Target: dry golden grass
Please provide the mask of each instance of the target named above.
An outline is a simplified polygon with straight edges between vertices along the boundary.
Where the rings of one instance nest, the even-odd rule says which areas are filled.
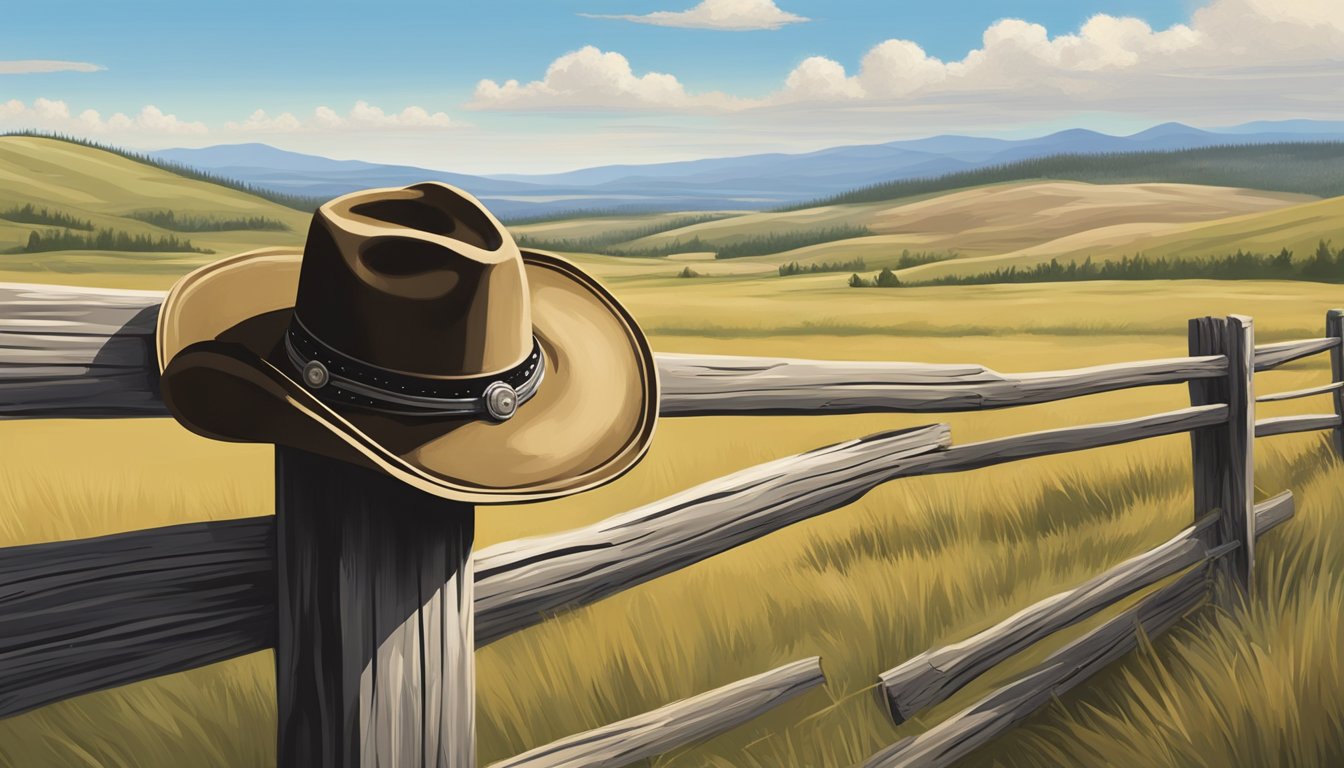
[[[1030,461],[962,474],[904,480],[881,487],[847,508],[783,531],[497,642],[479,651],[479,741],[483,763],[807,656],[821,654],[829,685],[717,739],[652,760],[656,766],[849,766],[880,747],[932,724],[1038,660],[1082,627],[1033,648],[899,730],[886,722],[871,690],[877,673],[937,643],[956,640],[1169,537],[1191,519],[1187,439],[1175,437]],[[1342,470],[1318,435],[1259,440],[1258,494],[1297,491],[1300,517],[1267,536],[1261,547],[1260,595],[1244,615],[1225,617],[1210,610],[973,758],[974,764],[1222,765],[1227,754],[1273,765],[1281,753],[1303,766],[1344,759],[1340,710],[1311,710],[1313,699],[1338,704],[1344,684],[1334,649],[1344,593]],[[1182,354],[1186,316],[1237,311],[1255,315],[1262,338],[1317,335],[1333,289],[1304,283],[1168,283],[1013,286],[900,292],[901,302],[859,291],[803,290],[801,281],[666,281],[618,277],[610,281],[665,350],[839,358],[980,362],[1005,371],[1047,369]],[[166,421],[1,422],[0,546],[105,533],[190,520],[265,514],[270,510],[270,454],[265,448],[205,442]],[[0,722],[0,766],[266,766],[274,759],[272,654],[262,653],[195,671],[85,696]],[[968,414],[667,419],[647,460],[619,482],[579,498],[479,513],[478,545],[574,527],[752,464],[882,429],[946,420],[958,442],[1182,407],[1184,388],[1161,387],[1004,411]],[[1263,392],[1324,382],[1324,360],[1317,358],[1257,378]],[[1264,415],[1330,410],[1326,398],[1265,406]],[[696,317],[699,328],[671,327],[684,317]],[[831,322],[803,329],[805,316]]]

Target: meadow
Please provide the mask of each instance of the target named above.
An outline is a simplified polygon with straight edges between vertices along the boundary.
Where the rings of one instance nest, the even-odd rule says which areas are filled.
[[[1192,520],[1188,437],[1175,437],[1027,461],[962,474],[900,480],[880,487],[853,504],[491,644],[478,652],[478,739],[481,765],[807,656],[820,655],[829,684],[718,738],[648,761],[659,768],[841,767],[954,713],[1112,612],[1032,648],[911,722],[893,728],[875,702],[875,675],[933,645],[958,640],[1170,537]],[[1344,664],[1335,647],[1344,622],[1344,472],[1321,434],[1257,440],[1257,499],[1291,488],[1298,497],[1297,516],[1259,541],[1256,596],[1235,612],[1206,608],[965,761],[972,766],[1136,765],[1327,765],[1344,763]],[[1321,335],[1326,309],[1344,305],[1341,287],[1302,281],[1162,281],[923,287],[889,291],[848,289],[837,273],[780,277],[769,259],[754,262],[769,273],[743,271],[735,259],[713,278],[679,279],[669,260],[576,255],[630,307],[658,351],[982,364],[1004,372],[1047,370],[1185,354],[1185,320],[1198,315],[1251,314],[1261,342]],[[167,420],[8,420],[0,424],[0,547],[180,523],[272,513],[272,452],[268,447],[206,442]],[[478,511],[477,546],[584,525],[753,464],[885,429],[945,421],[957,442],[1167,411],[1188,403],[1185,387],[1158,387],[984,413],[663,419],[648,458],[618,482],[574,499]],[[27,768],[86,766],[268,766],[274,763],[273,655],[263,652],[205,668],[87,695],[0,721],[0,765]],[[0,279],[164,289],[175,276],[150,253],[118,264],[96,253],[74,272],[0,266]],[[1257,376],[1258,392],[1284,391],[1325,382],[1327,360],[1317,357]],[[1330,411],[1327,397],[1261,405],[1261,416]],[[236,216],[284,216],[260,203]],[[300,235],[258,231],[239,236],[259,240]]]
[[[1173,438],[1036,460],[958,475],[897,481],[842,509],[485,647],[479,654],[480,757],[485,762],[806,656],[821,654],[829,686],[711,742],[655,760],[657,766],[851,765],[879,747],[957,710],[1059,643],[1045,642],[899,730],[886,723],[871,692],[875,674],[935,643],[957,639],[1169,537],[1191,519],[1187,439]],[[1225,764],[1247,754],[1292,755],[1303,766],[1344,751],[1339,709],[1316,704],[1344,692],[1344,671],[1331,646],[1344,618],[1343,473],[1318,435],[1259,440],[1257,493],[1298,492],[1299,517],[1263,540],[1259,596],[1243,615],[1209,610],[1000,741],[970,764],[1023,766],[1094,762],[1098,756],[1129,755],[1146,765]],[[1235,311],[1255,315],[1262,340],[1314,335],[1338,289],[1310,283],[1122,283],[913,289],[894,292],[811,289],[773,296],[749,280],[717,280],[679,291],[671,279],[612,281],[662,350],[833,358],[981,362],[1002,371],[1035,370],[1182,354],[1185,316]],[[0,543],[11,545],[197,520],[270,513],[270,450],[203,441],[165,420],[6,422],[4,467],[0,472]],[[262,653],[192,672],[93,694],[0,722],[0,765],[269,765],[273,757],[272,656]],[[873,431],[930,422],[930,415],[666,419],[649,457],[624,479],[582,498],[479,512],[478,545],[582,525],[749,465]],[[1163,387],[1012,410],[945,416],[958,442],[1181,407],[1184,388]],[[1318,359],[1259,376],[1262,392],[1308,386],[1328,375]],[[1328,409],[1323,402],[1295,401],[1264,408],[1270,414]],[[795,325],[797,316],[819,317],[816,328]],[[899,333],[891,329],[916,316],[922,320]],[[703,319],[699,329],[684,327],[687,315]]]

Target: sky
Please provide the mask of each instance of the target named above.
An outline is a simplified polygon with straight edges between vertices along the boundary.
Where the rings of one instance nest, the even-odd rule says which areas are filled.
[[[1209,128],[1257,120],[1344,119],[1344,0],[938,0],[537,0],[360,2],[103,0],[46,0],[7,7],[0,37],[0,130],[35,129],[67,133],[138,149],[258,142],[337,158],[406,164],[470,173],[538,173],[593,166],[812,149],[951,133],[1013,137],[1075,127],[1125,134],[1171,120]]]

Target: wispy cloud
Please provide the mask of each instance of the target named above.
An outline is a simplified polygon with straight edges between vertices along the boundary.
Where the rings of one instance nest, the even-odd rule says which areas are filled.
[[[288,111],[271,117],[265,110],[255,110],[246,120],[225,122],[225,129],[230,131],[267,134],[326,131],[393,130],[432,130],[458,127],[462,124],[440,111],[432,112],[420,106],[408,106],[398,112],[389,113],[360,99],[344,114],[328,106],[318,106],[307,119],[301,119]]]
[[[0,60],[0,75],[27,74],[63,72],[95,72],[105,70],[103,66],[86,62],[51,60]]]
[[[685,11],[659,11],[641,15],[621,14],[579,14],[587,18],[620,20],[659,26],[730,31],[775,30],[789,24],[806,22],[810,19],[780,9],[773,0],[704,0],[697,5]]]

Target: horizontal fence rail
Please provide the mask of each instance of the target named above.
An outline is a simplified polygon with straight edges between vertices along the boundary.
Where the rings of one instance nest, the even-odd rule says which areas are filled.
[[[664,415],[723,415],[739,413],[776,413],[950,412],[991,409],[1041,403],[1130,388],[1187,382],[1193,379],[1217,377],[1226,374],[1226,359],[1217,356],[1178,358],[1027,374],[1002,374],[980,366],[869,362],[836,362],[742,357],[660,354],[659,359]]]
[[[1286,392],[1263,395],[1257,397],[1255,402],[1277,402],[1313,396],[1337,391],[1344,388],[1344,380],[1325,385]]]
[[[491,764],[488,768],[618,768],[728,731],[826,683],[819,658],[812,657],[775,669],[601,728],[568,737],[508,759]]]
[[[910,465],[926,455],[947,450],[952,438],[945,424],[854,440],[752,467],[584,528],[551,535],[502,543],[479,550],[475,560],[478,644],[484,644],[538,622],[556,611],[586,604],[702,560],[795,523],[846,506],[880,484],[906,474]]]
[[[1321,430],[1334,429],[1341,426],[1341,417],[1333,414],[1308,414],[1268,418],[1257,420],[1255,424],[1255,437],[1262,437]]]
[[[1155,637],[1163,633],[1206,599],[1209,590],[1208,567],[1205,563],[1148,597],[1138,605],[1049,656],[1044,663],[1026,676],[1000,689],[920,735],[906,739],[876,754],[864,764],[864,768],[935,768],[951,765],[1050,701],[1066,692],[1137,647],[1139,636]]]
[[[1254,368],[1256,372],[1271,370],[1291,362],[1340,347],[1340,338],[1317,338],[1257,345],[1255,349]]]
[[[1226,358],[1214,355],[1143,361],[1048,372],[1002,374],[979,365],[933,365],[912,363],[824,361],[701,355],[656,354],[662,388],[661,413],[670,416],[744,414],[904,412],[950,412],[989,409],[1041,403],[1130,388],[1179,383],[1222,376],[1228,371]],[[159,397],[154,334],[162,292],[0,283],[0,417],[107,416],[167,416]],[[1268,370],[1311,355],[1340,348],[1340,339],[1334,337],[1267,344],[1256,347],[1255,370]]]
[[[919,735],[904,740],[871,757],[864,768],[936,768],[952,764],[1138,646],[1140,635],[1155,639],[1201,603],[1209,595],[1208,564],[1224,552],[1205,553],[1200,565],[1148,596],[1139,603],[1050,655],[1044,662],[1015,681],[996,690],[968,708]],[[1255,533],[1257,538],[1293,516],[1292,502],[1282,495],[1257,507]]]
[[[968,639],[925,652],[879,675],[879,690],[883,703],[896,723],[903,722],[919,712],[940,703],[980,675],[1029,646],[1087,618],[1129,596],[1204,560],[1207,552],[1200,535],[1214,520],[1209,519],[1191,526],[1159,546],[1120,563],[1078,587],[1046,598]],[[1256,506],[1257,534],[1290,518],[1295,508],[1290,490]]]
[[[953,472],[1189,431],[1225,422],[1227,406],[1211,405],[1131,420],[1066,428],[943,448],[942,425],[848,442],[746,470],[586,528],[491,546],[477,552],[476,639],[478,647],[541,621],[558,611],[579,607],[799,521],[847,505],[877,485],[897,478]],[[109,666],[105,675],[85,679],[59,663],[48,664],[46,691],[20,695],[19,682],[7,674],[20,656],[0,654],[0,693],[13,693],[13,704],[0,694],[0,715],[13,714],[70,695],[162,675],[270,647],[273,642],[274,584],[259,584],[258,563],[274,554],[274,518],[197,524],[208,532],[195,550],[189,582],[167,564],[135,589],[108,594],[96,611],[62,611],[68,644],[63,658],[91,664],[122,651],[115,634],[123,616],[173,616],[177,632],[149,636],[138,663]],[[47,559],[77,557],[91,547],[107,550],[83,575],[84,582],[95,583],[135,566],[163,532],[172,537],[177,526],[102,538],[31,545],[32,554],[0,580],[0,588],[11,587],[0,601],[0,616],[8,600],[24,599],[27,584],[41,584]],[[612,556],[613,543],[641,528],[661,531],[663,548],[655,551],[636,542],[628,560]],[[192,583],[232,588],[227,606],[203,605],[184,613]],[[219,650],[211,654],[154,653],[154,648],[173,650],[178,635]],[[724,508],[720,493],[739,499],[722,528],[705,524]],[[817,480],[834,471],[849,473],[850,483],[831,490]],[[769,492],[752,499],[746,491],[762,480]],[[795,473],[778,464],[797,460]],[[248,616],[268,617],[263,621],[240,620]]]
[[[220,661],[270,647],[276,640],[274,518],[266,517],[181,525],[94,538],[0,549],[0,718],[71,696]]]

